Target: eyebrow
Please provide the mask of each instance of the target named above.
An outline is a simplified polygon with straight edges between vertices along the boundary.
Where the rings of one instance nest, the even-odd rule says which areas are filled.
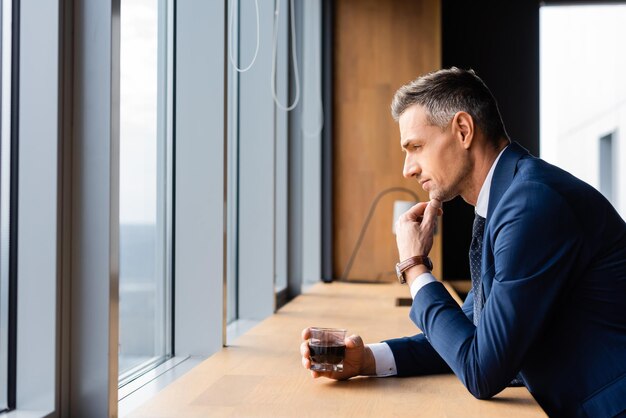
[[[403,149],[407,149],[408,147],[411,143],[419,141],[419,139],[413,138],[412,139],[408,139],[404,141],[401,145],[402,150]]]

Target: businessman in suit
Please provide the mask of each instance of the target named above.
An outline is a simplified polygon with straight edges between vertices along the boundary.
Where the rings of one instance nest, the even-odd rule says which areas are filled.
[[[314,377],[345,379],[358,375],[387,376],[408,376],[454,372],[471,393],[479,399],[488,399],[512,383],[525,385],[548,414],[556,416],[588,417],[608,417],[626,414],[626,224],[608,201],[595,189],[566,172],[530,155],[524,148],[508,139],[495,99],[475,72],[451,68],[428,74],[398,89],[392,104],[392,114],[399,123],[402,148],[406,154],[403,176],[416,179],[431,199],[416,205],[401,217],[396,226],[399,255],[398,278],[408,284],[413,300],[410,317],[423,333],[366,345],[356,334],[346,339],[346,359],[343,373],[312,373]],[[433,276],[428,256],[432,246],[434,229],[442,203],[459,195],[476,209],[470,256],[472,288],[461,308]],[[303,366],[310,369],[309,349],[305,341],[301,347]],[[305,328],[303,340],[310,335]]]

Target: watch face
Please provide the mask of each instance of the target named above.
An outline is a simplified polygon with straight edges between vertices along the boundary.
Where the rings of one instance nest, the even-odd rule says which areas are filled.
[[[400,269],[399,264],[396,264],[395,268],[397,277],[400,283],[402,284],[406,283],[403,272]]]

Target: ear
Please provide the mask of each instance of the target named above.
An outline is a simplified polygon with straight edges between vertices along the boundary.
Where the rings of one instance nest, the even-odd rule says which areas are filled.
[[[452,122],[452,132],[455,137],[460,141],[462,146],[466,149],[470,148],[475,132],[475,128],[473,119],[471,115],[463,111],[458,111],[454,116]]]

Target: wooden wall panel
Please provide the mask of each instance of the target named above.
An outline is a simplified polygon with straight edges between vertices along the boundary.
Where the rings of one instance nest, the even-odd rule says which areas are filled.
[[[402,178],[403,155],[401,151],[398,126],[390,115],[390,102],[397,88],[420,75],[441,68],[440,0],[336,0],[334,4],[334,88],[333,165],[334,183],[333,199],[334,245],[333,270],[335,278],[341,278],[371,204],[377,194],[390,187],[405,187],[414,190],[423,201],[429,197],[415,181]],[[394,266],[398,258],[395,236],[391,232],[393,200],[411,200],[410,194],[393,192],[381,200],[348,277],[353,280],[384,281],[395,280]],[[435,264],[435,274],[441,278],[441,241],[438,233],[431,256]]]

